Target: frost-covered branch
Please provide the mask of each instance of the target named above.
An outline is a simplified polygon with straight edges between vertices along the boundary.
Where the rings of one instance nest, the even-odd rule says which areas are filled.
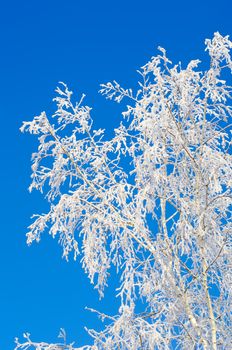
[[[128,349],[132,350],[147,349],[229,349],[232,342],[231,331],[232,286],[231,268],[232,264],[231,219],[232,197],[231,190],[232,168],[230,124],[232,115],[231,96],[232,88],[225,79],[231,80],[231,70],[232,66],[230,53],[232,42],[216,32],[212,40],[206,40],[206,50],[209,55],[209,68],[204,70],[199,68],[200,60],[191,61],[185,69],[169,60],[165,50],[160,48],[161,53],[141,68],[139,73],[142,79],[136,92],[122,88],[116,81],[102,85],[101,94],[120,103],[126,98],[129,102],[113,138],[108,141],[102,129],[94,130],[90,107],[83,105],[84,95],[77,103],[73,102],[72,93],[64,83],[57,88],[55,102],[57,107],[51,118],[44,112],[29,122],[24,122],[21,130],[37,135],[39,142],[38,149],[33,155],[31,190],[36,189],[44,193],[49,205],[47,214],[35,216],[27,235],[28,244],[40,240],[42,234],[46,232],[59,239],[66,260],[73,253],[75,260],[80,254],[82,266],[102,298],[110,270],[115,266],[119,276],[117,294],[121,304],[117,315],[109,315],[99,312],[100,319],[107,321],[103,331],[88,330],[95,344],[78,349]],[[25,343],[17,343],[16,349],[59,349],[60,344],[33,343],[28,337]],[[74,347],[65,345],[68,350]]]

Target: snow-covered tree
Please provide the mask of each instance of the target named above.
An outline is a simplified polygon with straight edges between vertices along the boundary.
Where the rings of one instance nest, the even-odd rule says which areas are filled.
[[[37,135],[39,142],[38,149],[33,155],[31,190],[35,189],[46,193],[46,198],[50,204],[50,210],[45,214],[35,216],[27,234],[27,243],[39,242],[44,231],[59,239],[65,258],[81,255],[82,266],[102,298],[110,269],[115,266],[120,277],[116,296],[121,300],[118,315],[99,315],[109,320],[102,331],[88,330],[93,339],[93,345],[76,348],[72,345],[60,344],[34,343],[26,333],[25,342],[16,341],[16,349],[54,350],[59,349],[109,349],[147,350],[180,349],[230,349],[232,342],[232,308],[231,185],[232,179],[230,122],[232,113],[231,98],[232,89],[227,81],[231,79],[232,63],[230,52],[232,44],[228,37],[215,33],[213,39],[204,41],[209,55],[209,66],[205,63],[199,71],[200,60],[193,60],[183,69],[180,64],[172,65],[163,48],[159,48],[160,54],[141,68],[138,92],[122,88],[116,81],[101,86],[100,92],[108,98],[120,102],[127,99],[127,107],[112,139],[107,140],[102,129],[93,130],[89,107],[83,105],[84,95],[77,104],[72,101],[72,93],[64,83],[57,87],[56,112],[49,118],[44,111],[30,122],[24,122],[21,130]]]

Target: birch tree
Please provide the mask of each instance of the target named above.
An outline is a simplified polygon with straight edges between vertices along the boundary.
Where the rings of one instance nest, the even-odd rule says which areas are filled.
[[[80,347],[64,343],[51,344],[32,341],[28,333],[22,341],[16,340],[16,349],[54,350],[59,349],[107,350],[126,349],[130,350],[203,349],[231,349],[232,339],[232,283],[231,270],[232,262],[231,239],[231,185],[232,173],[230,148],[231,144],[230,124],[232,115],[230,82],[232,67],[230,52],[232,44],[228,36],[221,36],[217,31],[212,40],[206,39],[205,44],[209,60],[203,64],[198,60],[193,60],[183,69],[181,64],[173,65],[163,48],[159,48],[159,53],[139,70],[140,80],[137,91],[122,88],[116,81],[101,85],[101,94],[117,102],[125,100],[126,106],[121,121],[115,129],[114,137],[108,140],[103,129],[94,130],[90,107],[83,105],[84,94],[77,103],[73,102],[72,93],[63,82],[56,90],[56,112],[50,117],[44,112],[23,124],[21,131],[36,135],[40,144],[32,157],[32,171],[30,188],[43,192],[51,208],[47,213],[35,216],[27,234],[27,243],[39,242],[45,232],[58,239],[65,259],[72,257],[80,261],[91,282],[102,298],[112,266],[116,268],[119,278],[115,296],[121,301],[117,315],[105,315],[99,311],[99,316],[107,321],[100,332],[88,330],[94,344]]]

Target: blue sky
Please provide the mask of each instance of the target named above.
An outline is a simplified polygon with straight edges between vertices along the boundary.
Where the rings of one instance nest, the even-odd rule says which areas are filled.
[[[94,327],[99,324],[93,315],[83,309],[86,305],[108,312],[116,311],[116,306],[112,302],[111,295],[115,288],[115,279],[111,279],[112,287],[107,290],[105,300],[101,301],[77,263],[71,262],[67,263],[61,259],[61,249],[51,237],[44,236],[40,244],[27,247],[25,240],[26,227],[30,224],[30,215],[43,211],[45,207],[42,197],[37,193],[29,194],[27,190],[30,180],[30,157],[35,147],[35,138],[19,134],[19,128],[23,120],[27,120],[44,110],[51,110],[51,100],[54,96],[54,90],[60,80],[66,82],[74,92],[87,94],[86,103],[94,108],[92,114],[97,126],[112,130],[120,121],[120,107],[102,97],[98,93],[100,83],[116,80],[126,87],[135,86],[137,79],[136,69],[146,63],[150,57],[156,53],[156,47],[160,45],[166,48],[169,56],[175,62],[186,62],[190,59],[204,58],[204,39],[211,37],[215,31],[232,36],[231,16],[232,4],[230,0],[182,1],[131,0],[103,1],[61,0],[1,1],[0,26],[1,127],[0,147],[1,165],[0,180],[1,192],[1,230],[0,277],[1,281],[0,296],[0,350],[14,349],[14,336],[20,337],[24,331],[30,332],[35,340],[55,341],[60,327],[65,327],[69,340],[84,343],[88,338],[82,326]]]

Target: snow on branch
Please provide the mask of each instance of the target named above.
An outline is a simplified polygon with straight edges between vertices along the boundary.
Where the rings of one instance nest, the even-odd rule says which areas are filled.
[[[111,269],[115,266],[119,276],[117,294],[121,304],[117,316],[100,314],[101,318],[107,320],[104,331],[88,330],[95,345],[78,348],[84,350],[103,349],[107,350],[126,349],[134,350],[145,349],[229,349],[232,342],[231,328],[232,284],[231,268],[232,264],[231,224],[232,206],[231,181],[232,177],[231,136],[230,130],[232,113],[231,98],[231,86],[224,80],[229,74],[232,67],[230,51],[232,44],[228,37],[215,33],[212,40],[206,39],[206,50],[209,54],[209,69],[200,70],[200,60],[193,60],[183,69],[180,64],[174,66],[168,58],[164,49],[160,48],[160,54],[141,68],[138,92],[122,88],[116,81],[101,85],[100,92],[108,98],[120,103],[126,97],[129,104],[123,114],[124,118],[116,128],[114,138],[107,140],[102,129],[94,130],[90,107],[83,105],[84,95],[74,104],[71,90],[63,83],[57,88],[54,100],[57,106],[55,113],[49,117],[44,111],[30,122],[24,122],[21,130],[36,135],[40,144],[32,157],[32,172],[30,190],[38,190],[45,194],[49,207],[48,213],[35,216],[27,234],[27,244],[41,240],[41,235],[47,232],[58,239],[66,259],[73,253],[75,260],[80,254],[82,266],[102,298]],[[16,342],[16,349],[56,350],[61,349],[75,350],[72,345],[33,343],[27,335],[25,343]]]

